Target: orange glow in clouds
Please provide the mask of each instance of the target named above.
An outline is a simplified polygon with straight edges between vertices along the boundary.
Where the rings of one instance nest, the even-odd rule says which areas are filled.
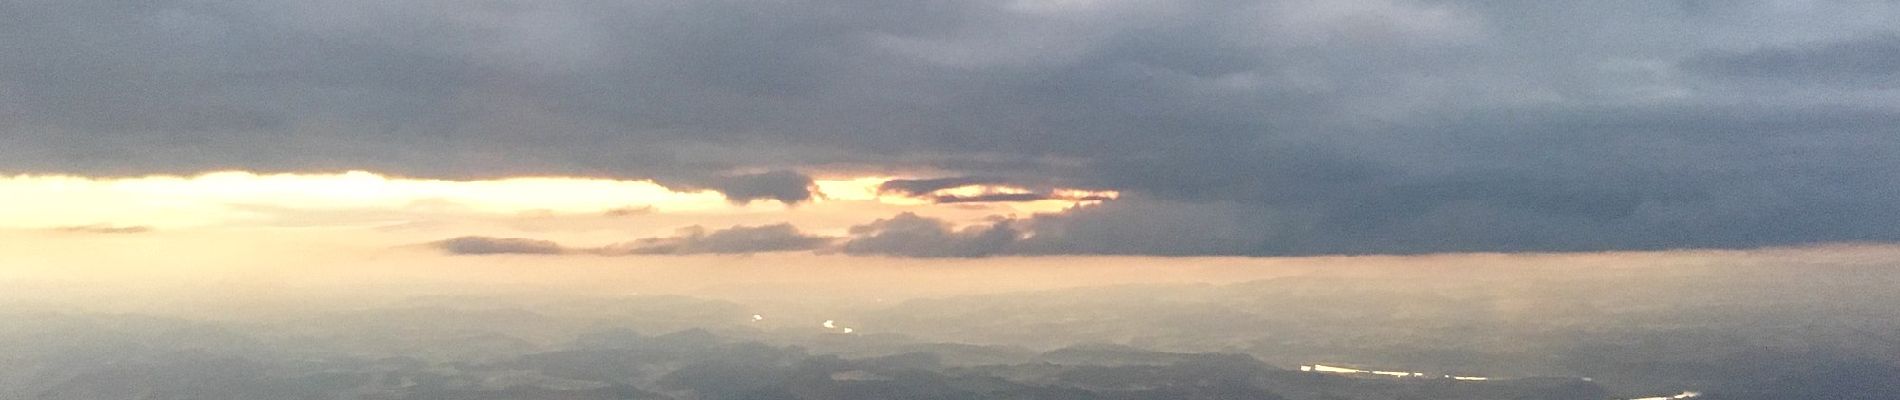
[[[392,210],[443,209],[472,214],[601,214],[619,210],[640,210],[659,214],[686,213],[698,215],[775,214],[838,203],[876,212],[894,212],[891,208],[935,208],[930,198],[910,197],[878,192],[878,186],[897,177],[880,176],[818,179],[814,204],[792,207],[768,201],[735,206],[715,191],[677,191],[647,180],[622,180],[568,177],[525,177],[488,180],[456,181],[391,177],[364,171],[310,174],[296,173],[264,174],[228,170],[186,177],[165,175],[124,178],[96,178],[61,175],[19,175],[0,178],[0,198],[8,198],[11,206],[0,210],[0,228],[109,227],[132,226],[167,228],[212,226],[257,219],[258,209],[338,210]],[[1048,199],[1015,201],[994,208],[1001,213],[1056,212],[1088,199],[1114,198],[1113,193],[1060,190]],[[973,186],[951,189],[947,194],[972,195],[1028,192],[1022,188]]]

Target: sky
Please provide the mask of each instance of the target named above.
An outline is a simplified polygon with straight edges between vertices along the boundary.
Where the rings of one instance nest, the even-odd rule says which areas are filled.
[[[1892,243],[1900,235],[1900,1],[1141,0],[395,1],[0,1],[0,117],[0,228],[16,234],[16,253],[72,242],[154,237],[236,246],[288,237],[353,243],[353,249],[404,249],[464,259],[643,259],[705,256],[907,260],[1036,257],[1234,257],[1656,251]]]

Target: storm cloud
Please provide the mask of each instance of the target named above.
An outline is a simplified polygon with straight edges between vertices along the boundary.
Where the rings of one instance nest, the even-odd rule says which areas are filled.
[[[1122,192],[1125,200],[965,231],[904,218],[888,218],[858,237],[859,252],[949,255],[1048,253],[1277,255],[1281,254],[1644,249],[1900,240],[1900,135],[1900,93],[1893,84],[1899,7],[1892,2],[1618,1],[1580,3],[1392,0],[1088,1],[657,1],[621,4],[581,1],[352,1],[337,2],[0,2],[0,146],[0,171],[120,175],[217,170],[297,171],[366,169],[400,175],[447,178],[566,175],[653,179],[673,187],[719,190],[734,202],[810,200],[811,175],[830,170],[932,170],[973,179],[899,182],[885,189],[914,193],[961,182],[1090,188]],[[947,249],[887,250],[911,237],[949,240]],[[1015,231],[1002,251],[989,246]]]

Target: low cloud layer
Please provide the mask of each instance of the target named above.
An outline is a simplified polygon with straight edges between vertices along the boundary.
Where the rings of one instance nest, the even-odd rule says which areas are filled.
[[[1239,214],[1233,208],[1216,214],[1207,208],[1160,207],[1151,205],[1109,202],[1096,205],[1079,206],[1062,213],[1041,214],[1022,218],[995,217],[988,221],[960,227],[949,221],[905,213],[850,228],[850,236],[838,247],[844,254],[907,257],[979,257],[1017,255],[1152,255],[1175,256],[1215,255],[1254,255],[1269,243],[1272,233],[1259,230],[1259,226],[1275,226],[1273,219]]]
[[[834,238],[811,235],[801,232],[789,223],[758,226],[735,226],[730,228],[710,231],[698,226],[682,229],[677,237],[648,238],[600,249],[603,254],[731,254],[807,250],[817,249],[832,242]]]
[[[757,226],[736,226],[725,229],[711,230],[698,226],[682,228],[677,236],[646,238],[608,246],[583,248],[567,247],[552,241],[520,238],[498,238],[473,236],[450,239],[431,243],[433,247],[453,255],[484,255],[517,254],[545,255],[574,254],[616,256],[636,255],[744,254],[770,252],[815,250],[831,244],[835,238],[807,234],[788,224]]]
[[[506,238],[471,236],[465,236],[434,242],[430,244],[450,254],[465,255],[533,254],[538,255],[551,255],[568,253],[571,251],[552,241],[521,238]]]
[[[842,253],[854,255],[884,255],[914,257],[978,257],[1011,253],[1023,233],[1011,227],[1008,221],[1000,221],[990,225],[980,225],[956,230],[946,221],[918,216],[912,213],[903,213],[887,219],[880,219],[867,224],[853,227],[850,232],[853,237],[841,246]]]

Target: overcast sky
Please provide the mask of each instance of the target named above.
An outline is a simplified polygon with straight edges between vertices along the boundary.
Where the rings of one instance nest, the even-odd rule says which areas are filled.
[[[739,206],[755,201],[799,205],[821,200],[812,179],[886,175],[890,191],[944,204],[1069,200],[1086,204],[1059,211],[954,220],[887,209],[838,226],[779,225],[798,218],[763,216],[745,224],[699,223],[675,236],[631,238],[626,246],[592,247],[469,236],[449,248],[495,250],[523,244],[540,253],[815,251],[860,255],[951,257],[1027,254],[1264,255],[1723,248],[1900,239],[1900,1],[1611,0],[1574,2],[1498,0],[1024,0],[282,1],[0,1],[0,173],[116,177],[232,170],[311,173],[365,170],[393,176],[461,180],[532,176],[650,179],[680,192],[715,190]],[[935,191],[969,184],[1026,188],[1027,192],[956,194]],[[1105,202],[1056,188],[1120,193]]]

